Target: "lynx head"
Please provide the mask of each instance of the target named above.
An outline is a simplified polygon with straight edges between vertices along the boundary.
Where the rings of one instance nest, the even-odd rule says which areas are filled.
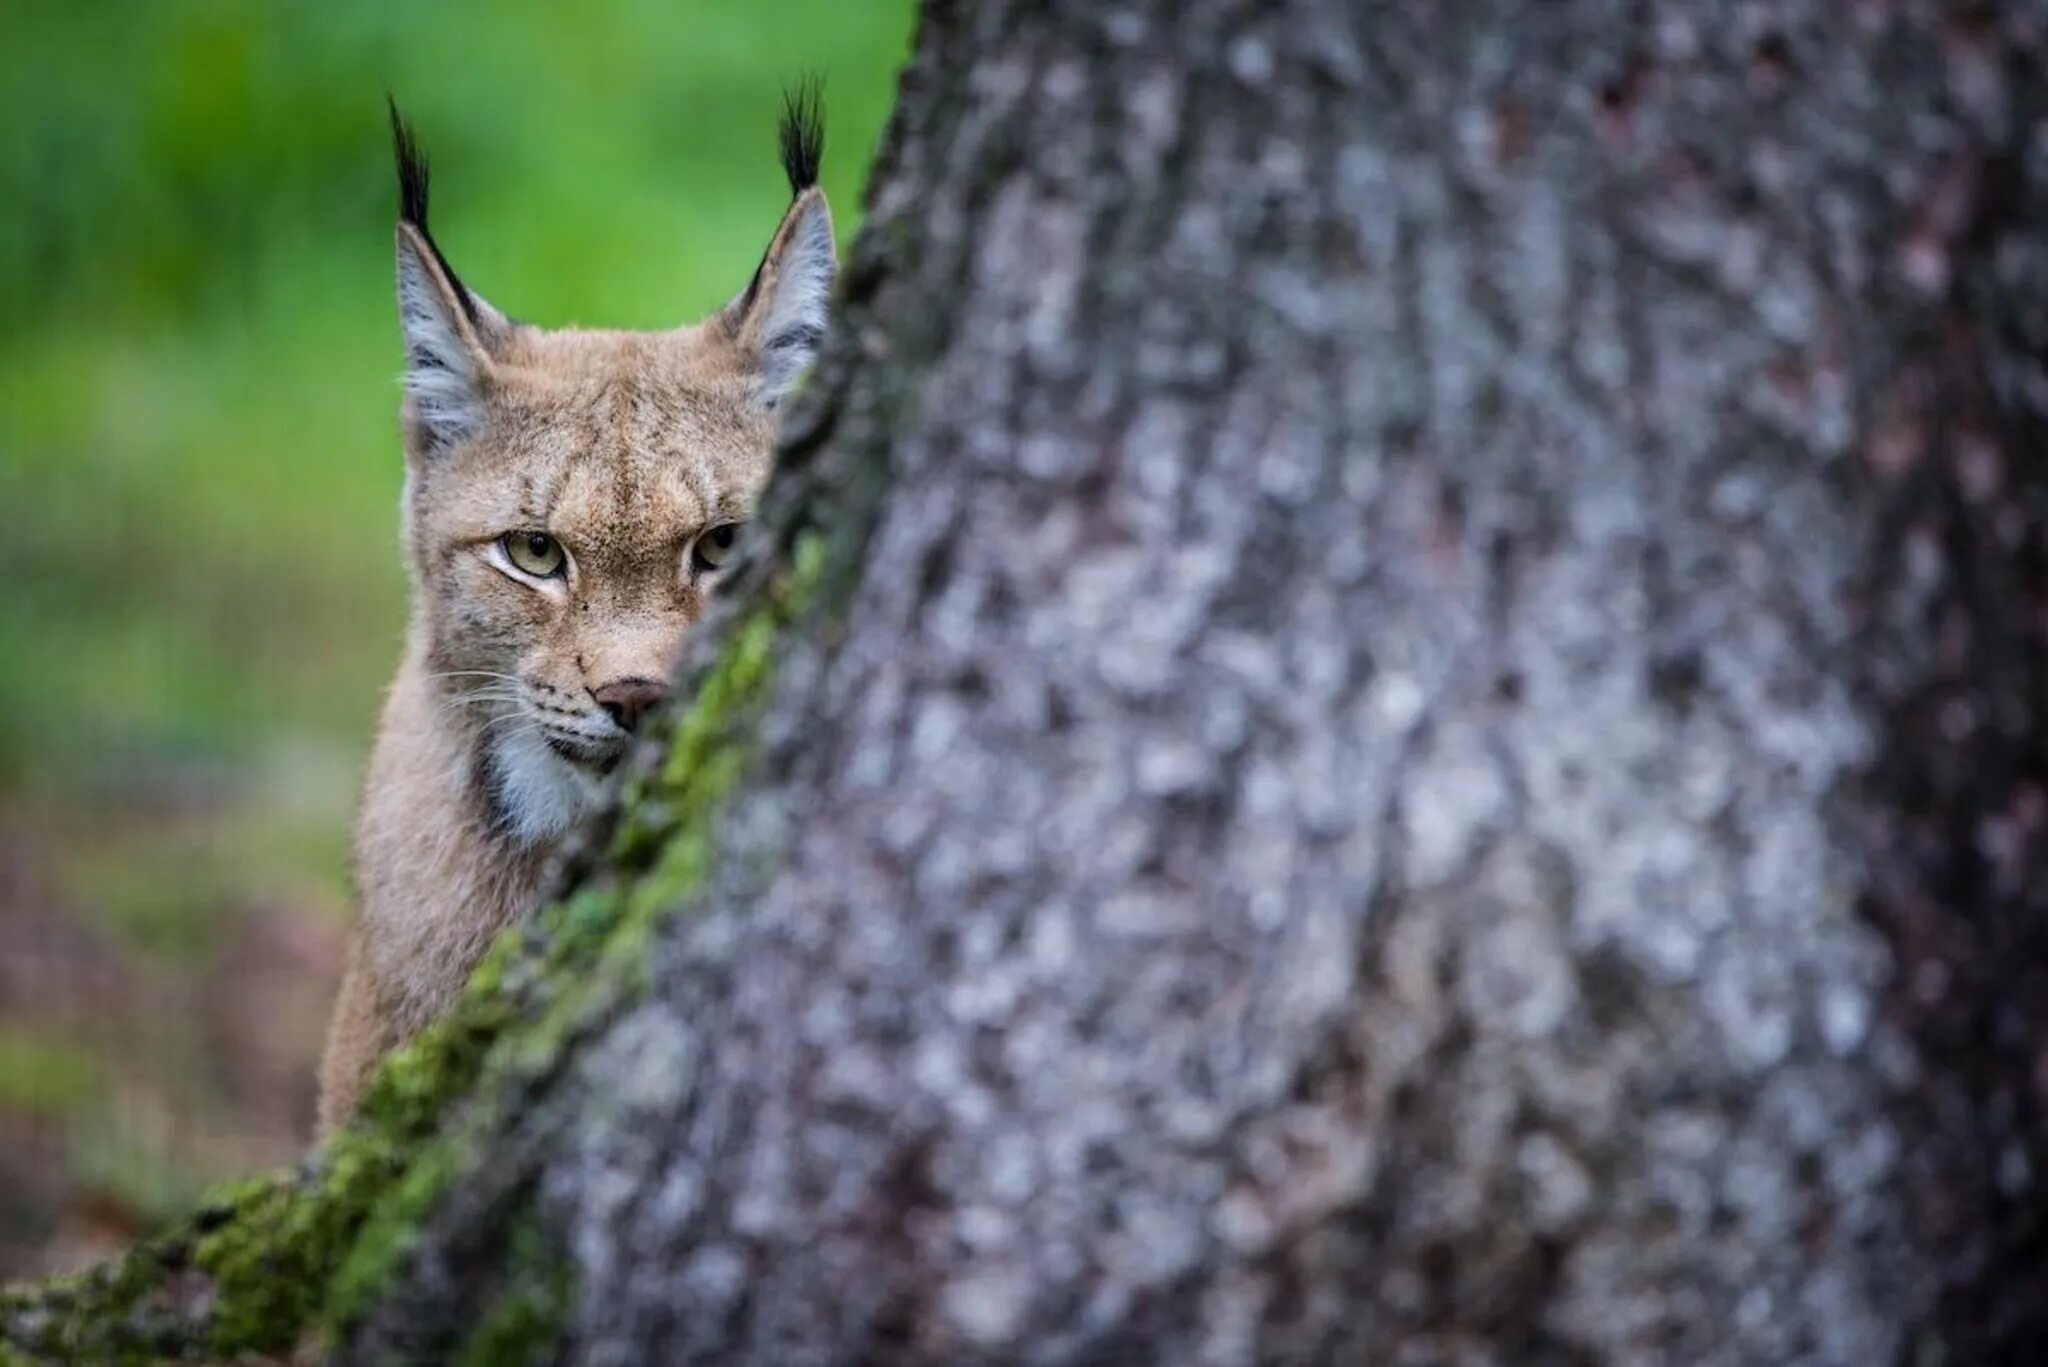
[[[496,828],[524,843],[557,837],[589,807],[640,718],[662,699],[684,635],[700,617],[769,470],[775,411],[821,344],[836,257],[829,207],[816,179],[823,134],[814,87],[786,98],[780,144],[793,199],[746,288],[705,321],[666,332],[548,330],[509,319],[461,281],[429,234],[427,163],[394,106],[392,122],[402,202],[396,231],[397,291],[404,344],[405,540],[413,584],[414,649],[430,676],[443,724],[461,728],[476,789]]]

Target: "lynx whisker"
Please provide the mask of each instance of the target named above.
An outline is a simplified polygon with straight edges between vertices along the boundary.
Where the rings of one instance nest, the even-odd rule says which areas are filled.
[[[458,670],[429,673],[425,676],[432,679],[446,679],[472,677],[489,678],[523,686],[525,681],[514,675],[488,670]]]

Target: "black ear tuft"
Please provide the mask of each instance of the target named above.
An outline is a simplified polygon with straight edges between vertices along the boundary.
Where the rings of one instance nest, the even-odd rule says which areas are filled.
[[[428,161],[413,132],[396,105],[395,98],[386,92],[400,194],[399,220],[416,228],[454,292],[463,311],[474,327],[481,324],[476,301],[449,263],[432,237],[428,224],[430,193]]]
[[[813,73],[800,78],[794,87],[784,87],[783,108],[778,130],[781,160],[794,198],[817,183],[824,145],[824,130],[822,100],[822,78]]]
[[[400,220],[412,224],[424,234],[428,231],[429,196],[429,166],[412,130],[397,107],[395,100],[387,91],[387,100],[400,193]]]

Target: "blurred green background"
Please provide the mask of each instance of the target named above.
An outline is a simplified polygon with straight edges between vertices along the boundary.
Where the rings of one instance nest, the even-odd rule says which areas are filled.
[[[697,319],[744,284],[787,199],[772,140],[782,82],[823,73],[829,130],[824,178],[845,242],[911,31],[911,0],[561,4],[65,3],[15,0],[0,7],[0,352],[0,772],[0,1277],[90,1259],[224,1174],[292,1157],[306,1138],[316,1058],[347,914],[346,849],[355,785],[404,619],[395,507],[401,480],[390,250],[394,194],[382,100],[390,88],[415,124],[433,160],[435,235],[466,281],[504,310],[539,324],[663,327]]]

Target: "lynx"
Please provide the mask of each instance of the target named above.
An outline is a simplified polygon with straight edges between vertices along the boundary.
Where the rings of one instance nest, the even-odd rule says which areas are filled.
[[[776,409],[810,363],[822,339],[837,257],[829,206],[816,181],[824,137],[815,88],[786,97],[779,136],[793,199],[746,288],[702,323],[664,332],[545,330],[504,316],[460,280],[428,231],[428,163],[395,106],[390,113],[401,201],[396,231],[397,295],[404,349],[402,536],[411,582],[410,624],[370,761],[353,854],[360,911],[321,1069],[320,1132],[346,1122],[375,1063],[447,1006],[495,934],[536,899],[547,858],[596,802],[638,723],[663,700],[681,641],[702,614],[769,468]]]

